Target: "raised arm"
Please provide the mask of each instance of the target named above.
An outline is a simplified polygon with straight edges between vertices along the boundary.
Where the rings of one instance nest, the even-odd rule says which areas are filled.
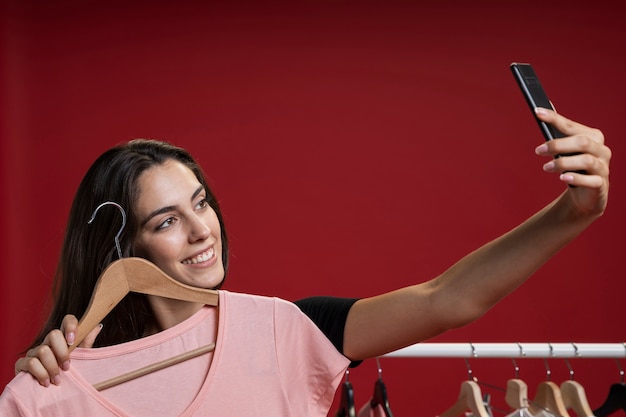
[[[344,354],[354,360],[363,359],[380,355],[430,338],[450,329],[466,325],[481,316],[500,300],[519,286],[553,255],[579,234],[604,212],[608,199],[610,149],[604,145],[604,135],[598,130],[581,125],[551,111],[540,109],[537,114],[539,118],[553,125],[568,137],[541,144],[535,153],[552,158],[543,167],[544,171],[558,174],[561,181],[575,187],[569,187],[555,200],[516,228],[466,256],[439,276],[429,281],[359,301],[352,307],[347,319],[344,336]],[[579,154],[552,159],[557,154]],[[583,170],[586,174],[572,172]]]

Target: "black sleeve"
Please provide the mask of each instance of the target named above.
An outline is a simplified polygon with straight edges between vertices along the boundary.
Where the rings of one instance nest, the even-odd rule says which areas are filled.
[[[343,353],[344,330],[347,317],[349,311],[352,306],[359,299],[353,298],[345,298],[322,296],[316,296],[298,300],[294,302],[318,327],[334,345],[339,352]]]

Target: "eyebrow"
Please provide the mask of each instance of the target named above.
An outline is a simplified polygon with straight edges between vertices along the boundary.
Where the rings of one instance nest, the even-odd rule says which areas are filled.
[[[172,206],[166,206],[158,209],[152,212],[141,222],[140,226],[143,227],[154,217],[167,212],[175,210],[178,207],[174,205]],[[192,201],[204,190],[204,186],[200,185],[194,192],[189,200]]]

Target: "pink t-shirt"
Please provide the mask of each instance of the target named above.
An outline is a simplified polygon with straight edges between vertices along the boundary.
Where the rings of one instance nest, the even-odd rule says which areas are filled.
[[[0,415],[5,416],[155,416],[195,417],[206,416],[326,416],[334,398],[334,394],[350,361],[339,353],[313,322],[292,303],[280,299],[219,291],[219,308],[205,307],[192,317],[176,326],[154,335],[131,342],[103,348],[77,349],[71,354],[71,370],[61,373],[61,386],[41,387],[31,375],[22,372],[8,384],[0,398]],[[213,342],[216,351],[99,392],[91,385]]]

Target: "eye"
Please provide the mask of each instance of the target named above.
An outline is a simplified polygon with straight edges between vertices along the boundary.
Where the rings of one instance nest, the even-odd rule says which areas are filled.
[[[157,226],[156,230],[162,230],[168,228],[174,224],[176,220],[174,217],[170,217],[165,220],[165,221],[161,223]]]
[[[207,199],[205,198],[204,198],[198,202],[196,206],[197,209],[203,209],[209,207],[209,203]]]

